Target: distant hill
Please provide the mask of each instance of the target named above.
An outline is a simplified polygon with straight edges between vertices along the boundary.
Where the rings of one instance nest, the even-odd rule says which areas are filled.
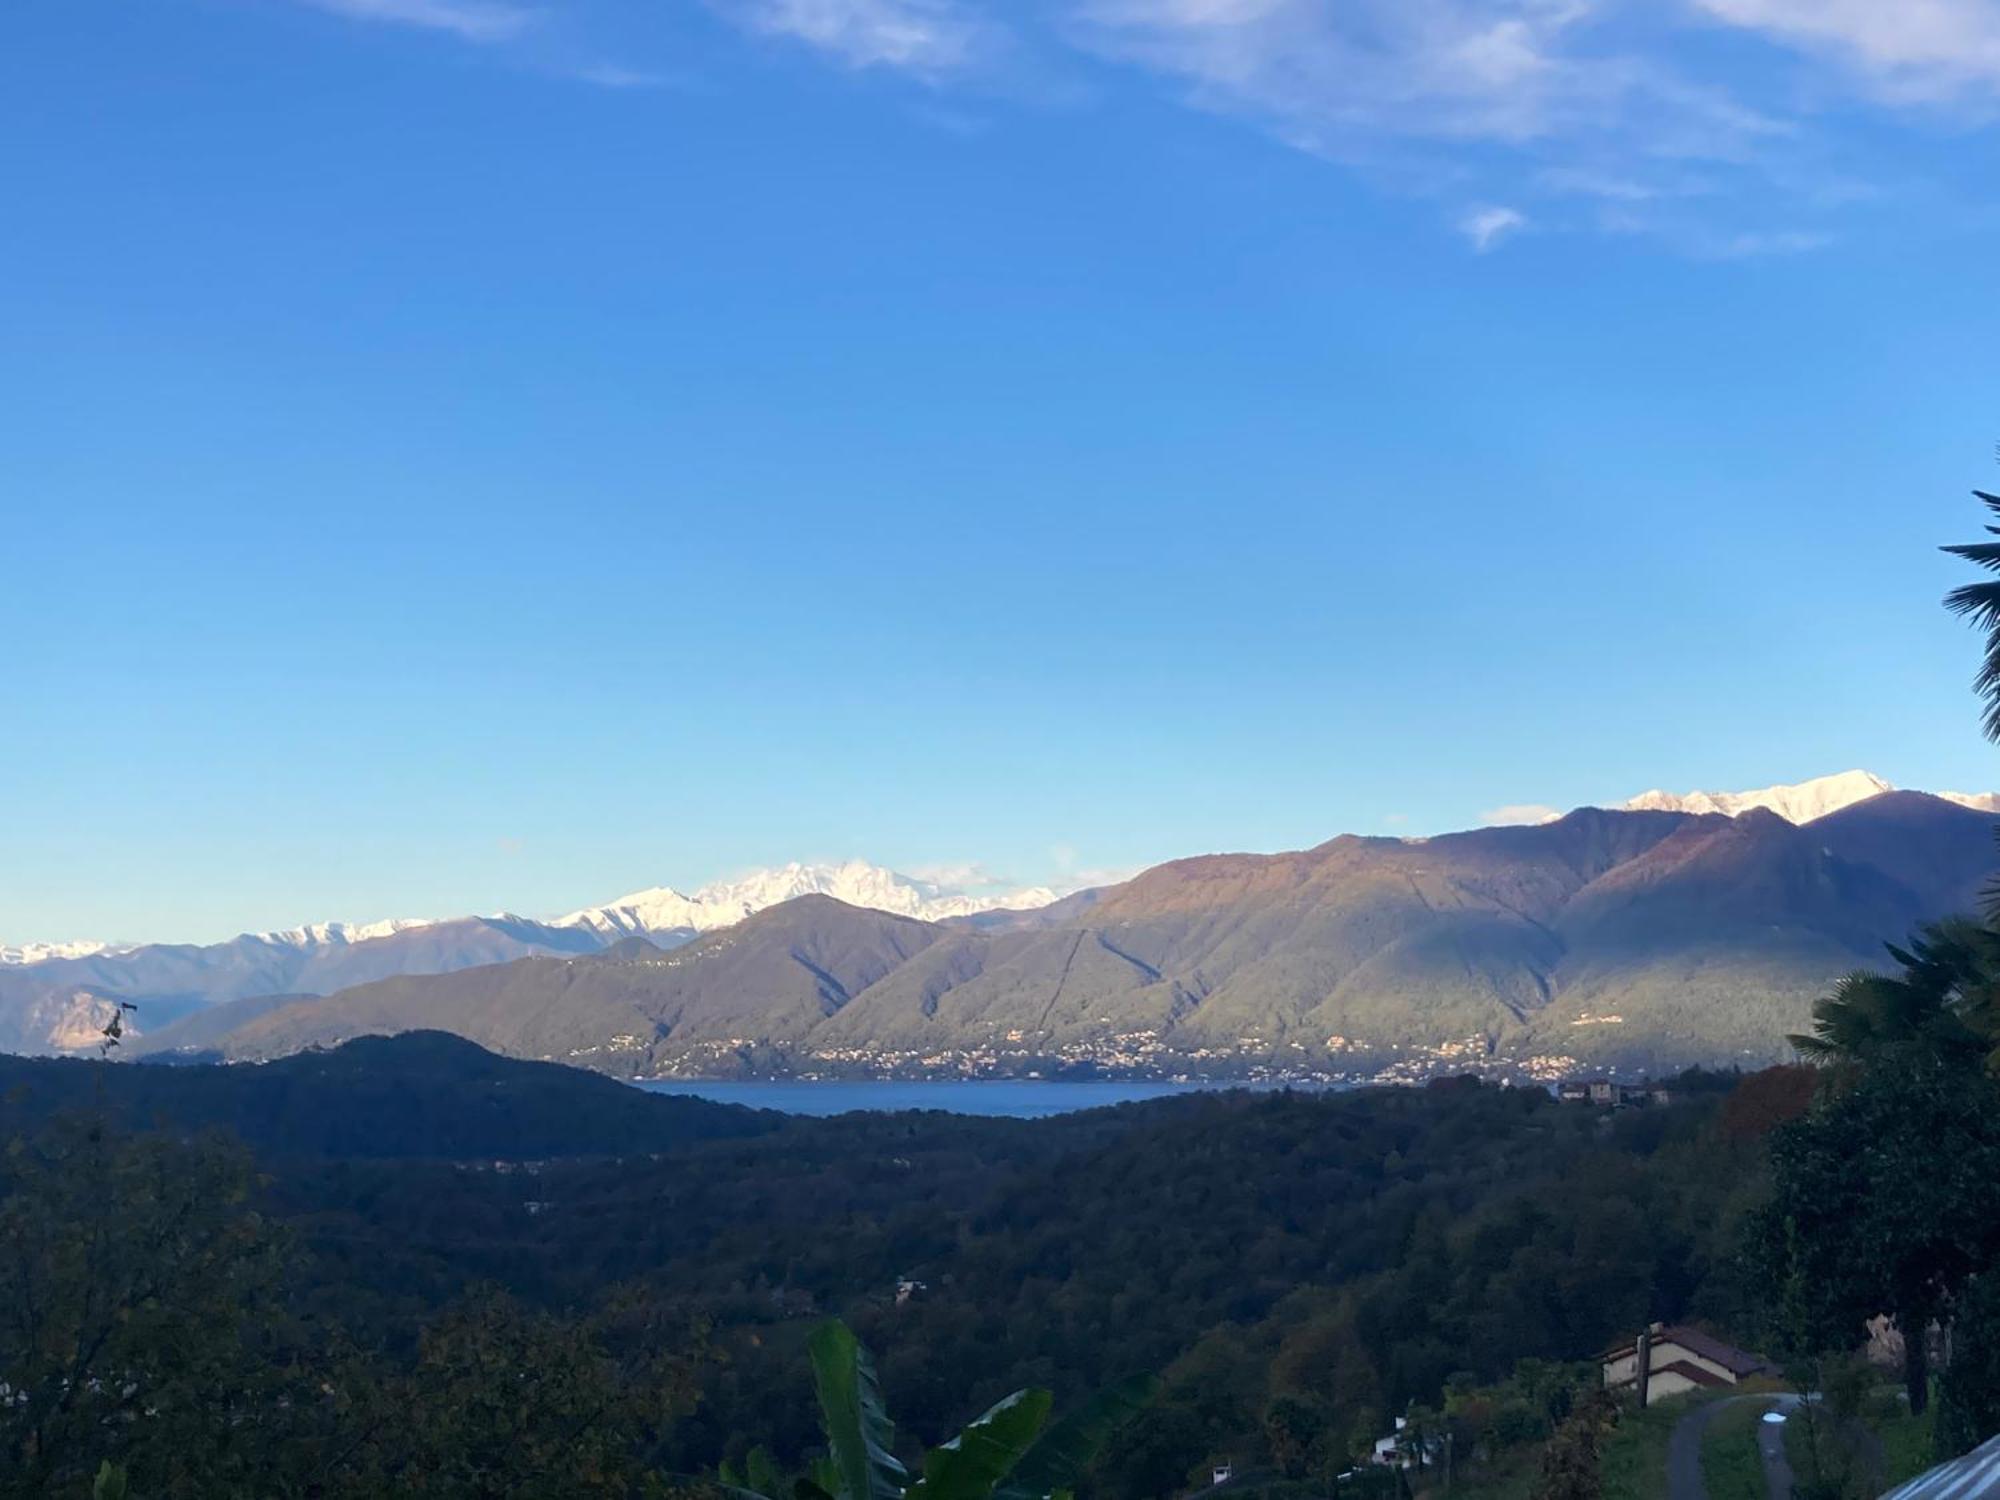
[[[337,924],[285,933],[248,934],[217,945],[156,944],[0,968],[0,1050],[31,1052],[88,1045],[91,1017],[108,1011],[107,1001],[130,1000],[140,1004],[135,1023],[143,1034],[216,1003],[288,993],[324,994],[389,975],[413,972],[433,973],[502,962],[534,954],[595,952],[604,941],[594,933],[501,915],[413,925],[352,941]]]
[[[531,959],[444,975],[390,979],[249,1017],[214,1041],[230,1057],[268,1057],[373,1032],[439,1027],[518,1056],[555,1058],[619,1074],[775,1072],[1021,1073],[1071,1069],[1229,1074],[1284,1072],[1396,1080],[1471,1067],[1512,1077],[1551,1077],[1594,1066],[1641,1071],[1780,1058],[1818,993],[1922,920],[1969,908],[1993,865],[1992,815],[1918,793],[1883,793],[1801,827],[1758,807],[1733,815],[1586,808],[1540,826],[1485,829],[1427,839],[1341,837],[1304,852],[1178,860],[1044,914],[929,923],[808,896],[670,952]]]
[[[160,1066],[75,1059],[0,1057],[0,1118],[33,1120],[61,1110],[102,1108],[129,1126],[232,1130],[258,1151],[273,1155],[471,1160],[623,1155],[670,1150],[699,1141],[756,1135],[778,1127],[782,1117],[706,1101],[648,1093],[587,1071],[500,1057],[458,1037],[422,1030],[391,1037],[367,1037],[328,1051],[309,1051],[261,1066]]]
[[[282,931],[244,934],[224,942],[113,947],[97,943],[0,945],[0,1052],[88,1051],[118,1001],[135,1001],[140,1011],[126,1022],[147,1038],[204,1008],[281,994],[318,995],[397,975],[442,973],[532,956],[622,953],[621,943],[635,940],[665,950],[797,897],[820,894],[865,908],[928,920],[1025,920],[1057,899],[1047,888],[965,891],[852,860],[839,864],[793,864],[702,887],[691,896],[661,886],[545,922],[507,914],[437,921],[410,918],[363,924],[322,922]]]

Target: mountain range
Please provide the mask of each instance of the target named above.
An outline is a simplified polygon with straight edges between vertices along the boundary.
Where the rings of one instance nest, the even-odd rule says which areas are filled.
[[[997,1073],[1078,1069],[1405,1077],[1463,1064],[1549,1076],[1581,1066],[1644,1068],[1778,1056],[1816,994],[1918,921],[1970,907],[1994,864],[1992,795],[1906,793],[1860,771],[1747,793],[1644,793],[1615,810],[1585,809],[1534,827],[1489,828],[1431,838],[1340,838],[1298,853],[1217,855],[1170,862],[1102,890],[964,893],[868,865],[788,866],[684,894],[662,887],[544,921],[510,915],[309,926],[208,945],[164,944],[29,956],[0,969],[0,1050],[57,1053],[90,1049],[121,1002],[132,1002],[125,1052],[263,1058],[364,1034],[434,1026],[519,1056],[576,1062],[614,1073],[866,1072]]]
[[[928,921],[808,894],[668,949],[635,935],[589,953],[543,954],[446,973],[388,976],[315,998],[251,998],[160,1028],[133,1048],[259,1061],[372,1033],[440,1029],[514,1056],[567,1062],[623,1076],[809,1074],[995,1075],[1074,1072],[1411,1080],[1450,1070],[1545,1080],[1587,1070],[1653,1074],[1691,1064],[1760,1064],[1787,1055],[1784,1036],[1805,1026],[1813,998],[1923,920],[1970,908],[1997,863],[1991,814],[1928,794],[1886,791],[1797,825],[1761,806],[1733,815],[1654,809],[1580,809],[1550,823],[1417,838],[1343,837],[1294,853],[1210,855],[1162,864],[1126,882],[1027,913]]]
[[[25,944],[0,951],[0,1052],[73,1051],[93,1046],[118,1001],[130,1000],[142,1006],[135,1026],[146,1031],[213,1006],[279,995],[324,994],[380,977],[447,972],[535,955],[592,953],[634,934],[658,946],[673,946],[788,900],[815,893],[927,920],[995,917],[1056,902],[1059,893],[1043,887],[966,891],[856,861],[822,865],[793,864],[702,887],[691,896],[660,886],[544,921],[508,913],[440,920],[407,918],[368,923],[321,922],[209,944]]]
[[[1625,810],[1658,810],[1736,815],[1755,809],[1770,810],[1796,824],[1803,824],[1884,793],[1896,790],[1892,783],[1868,771],[1856,769],[1789,785],[1778,785],[1745,792],[1693,792],[1675,794],[1654,788],[1619,805]],[[1945,791],[1932,794],[1941,799],[1987,813],[2000,813],[2000,793],[1968,793]]]

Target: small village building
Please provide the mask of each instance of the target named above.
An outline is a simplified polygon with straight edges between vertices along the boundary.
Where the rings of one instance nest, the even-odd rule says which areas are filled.
[[[1600,1358],[1605,1388],[1615,1394],[1632,1394],[1646,1404],[1695,1389],[1731,1386],[1756,1376],[1777,1373],[1775,1367],[1762,1358],[1687,1326],[1654,1324],[1635,1340],[1609,1350]],[[1644,1392],[1639,1391],[1642,1364],[1647,1373]]]
[[[1374,1443],[1370,1459],[1372,1464],[1405,1468],[1434,1465],[1444,1461],[1447,1439],[1437,1436],[1422,1438],[1409,1430],[1407,1417],[1396,1417],[1394,1431]]]
[[[1372,1447],[1371,1462],[1380,1465],[1401,1465],[1405,1460],[1402,1452],[1403,1434],[1407,1426],[1407,1418],[1396,1417],[1394,1432],[1377,1440]]]

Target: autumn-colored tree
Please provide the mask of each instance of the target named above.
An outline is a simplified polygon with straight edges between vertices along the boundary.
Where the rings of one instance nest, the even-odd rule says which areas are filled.
[[[285,1401],[295,1368],[275,1306],[282,1252],[278,1239],[251,1204],[251,1168],[243,1150],[218,1143],[120,1137],[95,1120],[70,1118],[45,1131],[11,1133],[0,1158],[0,1431],[0,1496],[86,1495],[108,1459],[139,1495],[247,1493],[290,1406]]]
[[[1620,1409],[1610,1396],[1600,1390],[1579,1401],[1545,1446],[1533,1500],[1603,1500],[1602,1455],[1605,1439],[1618,1423]]]

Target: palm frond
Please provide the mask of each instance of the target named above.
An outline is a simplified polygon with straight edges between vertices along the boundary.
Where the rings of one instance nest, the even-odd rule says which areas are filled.
[[[1841,1050],[1833,1043],[1815,1035],[1799,1034],[1790,1034],[1786,1038],[1787,1042],[1803,1060],[1813,1063],[1832,1063],[1842,1056]]]
[[[2000,742],[2000,581],[1963,585],[1946,595],[1945,607],[1986,635],[1986,651],[1973,683],[1976,695],[1983,701],[1982,728],[1988,738]],[[1980,542],[1947,546],[1943,550],[1991,573],[2000,573],[2000,542]],[[1994,515],[2000,515],[2000,496],[1976,489],[1973,493]],[[2000,527],[1989,525],[1985,529],[1989,534],[2000,536]]]
[[[1945,545],[1939,549],[1946,553],[1974,563],[1990,572],[2000,572],[2000,542],[1983,542],[1979,543]]]

